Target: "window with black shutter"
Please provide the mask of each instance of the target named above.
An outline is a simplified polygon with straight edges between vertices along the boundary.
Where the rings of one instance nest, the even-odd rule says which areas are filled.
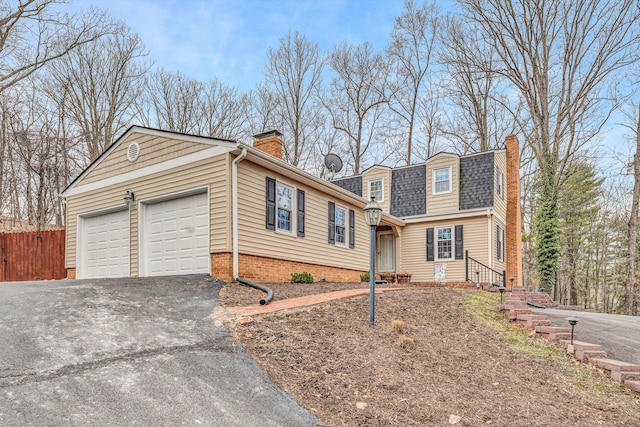
[[[266,177],[266,229],[275,230],[276,224],[276,181],[274,178]]]
[[[455,226],[455,259],[463,259],[463,227],[462,225],[459,225]]]
[[[429,261],[434,261],[434,229],[429,227],[426,231],[426,260]]]
[[[298,189],[297,192],[297,236],[301,237],[305,237],[305,191]]]

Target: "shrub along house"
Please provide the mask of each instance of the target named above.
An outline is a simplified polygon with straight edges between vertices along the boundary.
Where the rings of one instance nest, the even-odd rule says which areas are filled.
[[[359,176],[327,182],[283,162],[281,134],[273,131],[257,135],[252,147],[238,142],[132,126],[92,163],[62,192],[67,208],[66,265],[68,278],[123,277],[207,273],[226,281],[239,277],[261,281],[290,281],[292,273],[309,272],[317,279],[332,281],[359,281],[361,273],[369,270],[369,231],[362,210],[371,194],[385,209],[377,231],[379,271],[409,271],[415,281],[430,282],[438,279],[459,282],[465,280],[462,250],[469,250],[471,256],[500,270],[504,264],[505,196],[505,150],[461,157],[444,153],[433,157],[426,164],[394,169],[376,166]],[[481,180],[484,192],[479,194]]]

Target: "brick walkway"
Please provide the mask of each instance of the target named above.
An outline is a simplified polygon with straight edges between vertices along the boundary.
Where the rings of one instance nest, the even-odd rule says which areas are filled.
[[[266,305],[255,304],[247,306],[239,306],[227,307],[227,310],[236,317],[238,323],[245,323],[251,320],[251,316],[270,313],[295,308],[319,304],[333,300],[361,295],[365,295],[369,293],[369,289],[362,288],[360,289],[351,289],[311,295],[281,300],[273,301]],[[389,291],[412,289],[407,287],[400,287],[398,288],[377,288],[375,293],[380,294]]]

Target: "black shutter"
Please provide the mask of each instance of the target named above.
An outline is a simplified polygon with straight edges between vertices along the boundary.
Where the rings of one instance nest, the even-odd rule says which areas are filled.
[[[499,225],[497,225],[496,228],[496,258],[500,261],[502,256],[501,253],[500,235],[501,229]]]
[[[266,229],[275,230],[276,222],[276,181],[274,178],[266,177]]]
[[[297,192],[297,236],[301,237],[305,237],[305,191],[298,189]]]
[[[425,231],[427,231],[427,248],[426,250],[427,254],[427,258],[426,256],[427,261],[434,261],[434,230],[433,228],[429,228]]]
[[[335,244],[335,202],[328,202],[328,243]]]
[[[356,248],[355,247],[355,214],[354,210],[349,210],[349,247],[352,249]]]
[[[463,226],[461,225],[456,225],[455,228],[455,259],[463,259]]]

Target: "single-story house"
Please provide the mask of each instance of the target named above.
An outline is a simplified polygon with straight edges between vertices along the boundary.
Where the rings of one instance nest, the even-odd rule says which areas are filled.
[[[360,274],[369,269],[370,230],[364,219],[363,208],[372,195],[383,208],[383,216],[377,231],[377,272],[408,272],[414,282],[463,282],[469,274],[465,252],[486,267],[520,278],[520,260],[509,261],[510,251],[520,256],[519,169],[518,146],[515,136],[507,137],[506,148],[467,156],[440,152],[422,164],[396,168],[375,165],[359,175],[327,182],[282,161],[282,135],[275,130],[254,136],[253,146],[233,141],[132,126],[93,162],[62,192],[67,207],[66,266],[69,278],[125,277],[207,273],[229,282],[238,277],[260,281],[290,281],[292,273],[310,272],[317,280],[360,281]]]

